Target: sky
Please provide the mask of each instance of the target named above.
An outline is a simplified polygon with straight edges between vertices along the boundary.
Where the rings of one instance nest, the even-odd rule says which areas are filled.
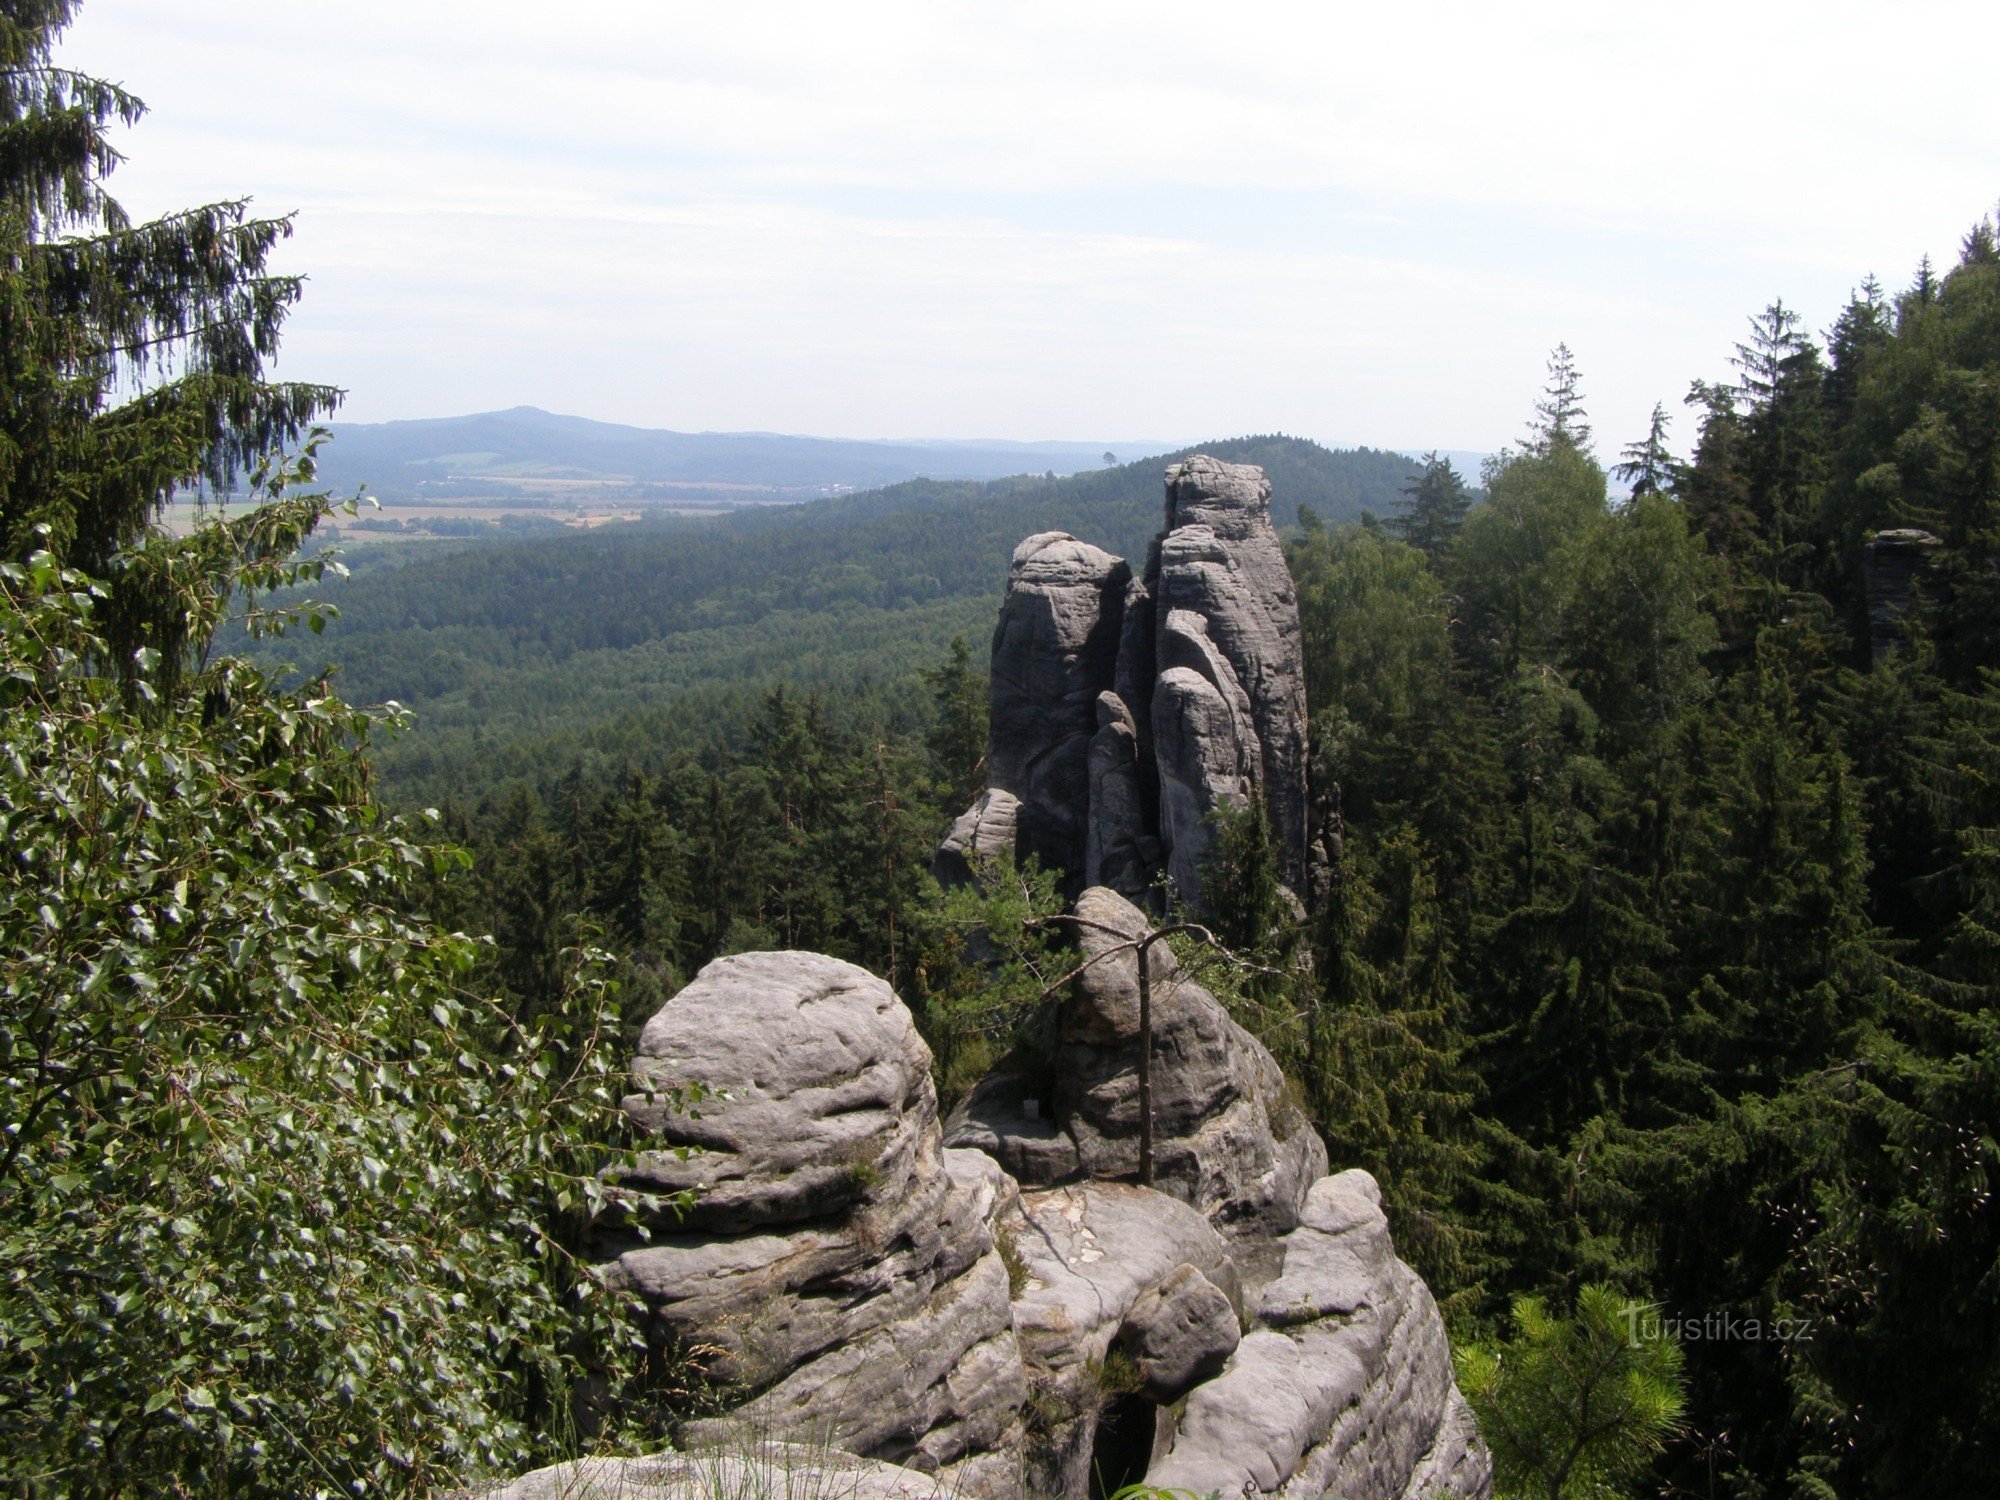
[[[1685,447],[1689,382],[1723,377],[1750,315],[1780,296],[1823,330],[1864,275],[1905,286],[1925,252],[1949,264],[1968,225],[2000,204],[2000,4],[1762,0],[1574,4],[944,0],[813,3],[491,0],[85,0],[62,60],[129,86],[151,106],[111,186],[135,215],[236,196],[298,218],[282,264],[311,278],[287,331],[281,374],[344,386],[349,421],[441,416],[524,404],[638,426],[869,437],[1184,441],[1277,430],[1341,445],[1492,450],[1521,435],[1557,342],[1572,348],[1603,449],[1634,441],[1663,401]]]

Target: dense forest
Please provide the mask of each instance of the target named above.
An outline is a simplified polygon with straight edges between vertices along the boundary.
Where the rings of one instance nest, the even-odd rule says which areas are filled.
[[[1512,1298],[1611,1283],[1658,1301],[1687,1352],[1689,1423],[1656,1472],[1673,1494],[1953,1494],[1976,1490],[1996,1459],[1995,1129],[2000,1127],[1993,983],[2000,722],[1995,596],[2000,543],[2000,252],[1982,223],[1945,275],[1926,266],[1894,297],[1867,282],[1821,341],[1781,302],[1750,319],[1728,379],[1695,382],[1687,401],[1693,458],[1674,457],[1668,411],[1606,467],[1565,350],[1522,441],[1487,466],[1481,498],[1442,460],[1409,474],[1393,517],[1335,524],[1304,506],[1290,548],[1306,637],[1318,789],[1337,800],[1343,834],[1330,899],[1304,929],[1283,914],[1253,829],[1232,828],[1213,896],[1234,939],[1289,967],[1236,997],[1299,1078],[1337,1162],[1367,1165],[1386,1183],[1399,1240],[1467,1335],[1494,1324]],[[582,929],[604,935],[640,995],[662,994],[714,954],[761,944],[821,948],[889,973],[924,1018],[954,1088],[990,1054],[994,1014],[951,988],[950,933],[923,868],[930,841],[978,778],[984,693],[962,648],[922,674],[928,724],[855,723],[799,690],[772,690],[734,744],[681,750],[605,777],[579,768],[501,797],[460,796],[446,815],[474,870],[438,897],[451,921],[496,934],[491,975],[523,1007],[549,1004],[559,955]],[[1868,539],[1892,528],[1923,528],[1939,543],[1877,657],[1862,580]]]
[[[947,896],[927,871],[940,827],[982,780],[987,696],[977,650],[1013,543],[1056,524],[1135,556],[1156,524],[1158,462],[1055,481],[918,486],[719,522],[474,548],[337,586],[309,539],[335,509],[313,485],[318,422],[339,393],[272,379],[268,366],[303,283],[272,264],[292,225],[228,202],[134,224],[103,187],[139,100],[51,61],[77,0],[0,0],[0,1171],[0,1483],[12,1494],[415,1494],[577,1453],[583,1393],[647,1376],[653,1393],[589,1440],[654,1445],[678,1391],[580,1258],[633,1026],[713,956],[781,945],[826,950],[887,975],[918,1015],[949,1099],[1037,1017],[1002,957],[1040,942],[1052,884],[1032,872]],[[1379,1175],[1398,1238],[1473,1348],[1526,1296],[1598,1318],[1650,1307],[1685,1357],[1686,1417],[1640,1488],[1714,1497],[1982,1494],[2000,1457],[2000,1226],[1993,1195],[2000,1106],[2000,238],[1982,220],[1942,274],[1927,263],[1893,295],[1867,281],[1822,336],[1775,302],[1685,400],[1686,459],[1663,406],[1637,442],[1601,451],[1564,349],[1521,440],[1478,474],[1253,437],[1209,450],[1266,465],[1283,505],[1306,645],[1317,790],[1338,821],[1328,888],[1306,920],[1285,897],[1257,816],[1226,819],[1207,899],[1237,965],[1214,982],[1284,1063],[1335,1160]],[[420,698],[441,723],[378,794],[381,717],[347,707],[318,666],[342,659],[352,698]],[[1870,543],[1913,529],[1908,599],[1886,614],[1865,583]],[[202,486],[258,499],[181,537],[158,524],[169,499]],[[347,611],[316,661],[317,593]]]
[[[337,663],[341,690],[356,703],[394,700],[417,711],[414,729],[378,754],[386,785],[403,800],[434,800],[469,784],[490,785],[501,775],[548,776],[581,761],[600,774],[688,743],[690,725],[742,729],[765,690],[781,681],[821,693],[855,724],[887,716],[913,729],[922,708],[909,686],[957,635],[979,640],[989,632],[1013,546],[1029,533],[1061,526],[1122,556],[1141,558],[1158,522],[1162,465],[1183,454],[1060,478],[1031,476],[987,483],[920,481],[794,507],[748,509],[724,518],[655,520],[419,557],[401,566],[357,554],[356,576],[321,592],[343,612],[320,639],[293,638],[259,655],[272,663],[297,660],[310,671]],[[1294,521],[1301,504],[1337,521],[1392,509],[1408,460],[1377,450],[1330,451],[1308,441],[1274,436],[1213,442],[1207,452],[1264,465],[1278,488],[1280,521]]]

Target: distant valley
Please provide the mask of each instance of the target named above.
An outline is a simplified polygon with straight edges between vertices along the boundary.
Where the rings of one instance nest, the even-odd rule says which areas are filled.
[[[658,507],[625,524],[573,528],[553,516],[520,516],[419,545],[346,547],[354,575],[319,591],[342,610],[321,637],[291,636],[265,645],[263,655],[312,671],[335,665],[344,696],[365,703],[394,699],[417,711],[415,727],[376,755],[387,786],[399,798],[436,800],[463,786],[543,778],[573,767],[649,761],[671,748],[730,733],[764,692],[781,680],[830,695],[838,712],[884,722],[918,710],[919,670],[940,661],[954,635],[965,637],[982,657],[1014,544],[1036,530],[1065,529],[1137,562],[1159,523],[1163,467],[1186,450],[1055,478],[1033,473],[1000,479],[921,479],[795,505],[743,505],[700,518]],[[1330,523],[1389,513],[1414,466],[1405,455],[1368,449],[1334,451],[1301,439],[1270,435],[1203,443],[1198,450],[1264,466],[1273,481],[1276,524],[1295,526],[1303,504]],[[330,446],[321,476],[337,493],[368,458],[330,461],[347,436]],[[392,502],[364,519],[398,519]],[[346,522],[343,544],[369,539]]]
[[[1165,452],[1175,445],[1162,441],[1071,442],[947,441],[864,441],[763,433],[689,433],[608,423],[522,407],[460,417],[332,426],[333,440],[322,452],[321,478],[338,493],[365,491],[395,513],[387,523],[539,513],[555,521],[651,511],[715,512],[747,504],[792,503],[917,479],[988,480],[1026,473],[1064,475]]]

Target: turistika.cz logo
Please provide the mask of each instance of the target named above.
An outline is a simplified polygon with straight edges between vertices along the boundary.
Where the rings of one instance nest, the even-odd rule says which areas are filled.
[[[1657,1304],[1630,1303],[1625,1309],[1629,1341],[1634,1347],[1669,1336],[1679,1342],[1805,1342],[1812,1337],[1812,1320],[1804,1318],[1763,1319],[1716,1309],[1694,1318],[1667,1312]]]

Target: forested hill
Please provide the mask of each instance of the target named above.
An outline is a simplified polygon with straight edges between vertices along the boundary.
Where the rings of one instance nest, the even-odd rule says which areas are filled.
[[[1063,528],[1136,561],[1160,523],[1164,466],[1194,450],[1264,466],[1272,481],[1277,524],[1295,524],[1302,504],[1330,522],[1388,511],[1414,466],[1405,456],[1373,450],[1331,451],[1305,440],[1269,435],[1212,442],[1174,454],[1050,481],[1036,476],[980,483],[922,480],[793,507],[749,509],[715,519],[668,518],[422,556],[397,569],[370,569],[330,591],[342,614],[319,639],[287,638],[279,654],[305,668],[337,664],[342,691],[354,702],[398,701],[418,711],[417,725],[379,757],[386,782],[396,793],[424,798],[590,760],[647,760],[665,742],[734,722],[734,708],[778,681],[839,693],[848,705],[909,691],[915,669],[935,664],[955,634],[983,647],[1016,542],[1039,529]]]

